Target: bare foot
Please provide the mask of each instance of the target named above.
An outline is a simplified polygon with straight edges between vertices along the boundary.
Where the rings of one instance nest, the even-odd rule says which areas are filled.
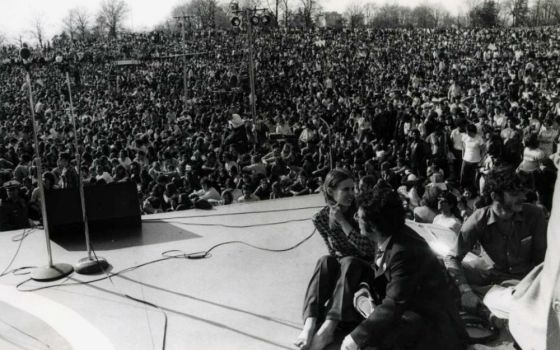
[[[329,344],[333,342],[334,338],[334,332],[336,329],[339,321],[331,320],[326,320],[321,326],[317,333],[313,337],[311,345],[310,350],[322,350],[328,346]]]
[[[305,322],[303,328],[301,332],[294,343],[299,349],[304,350],[308,350],[311,344],[315,330],[316,326],[316,318],[308,318]]]

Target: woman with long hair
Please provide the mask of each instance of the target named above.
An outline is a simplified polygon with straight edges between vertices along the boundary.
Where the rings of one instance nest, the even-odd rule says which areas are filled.
[[[351,172],[341,169],[333,169],[326,177],[323,186],[323,193],[327,205],[314,216],[313,223],[325,241],[329,254],[320,258],[308,286],[304,302],[303,314],[304,326],[295,343],[300,349],[309,349],[318,350],[324,348],[333,341],[335,331],[360,321],[352,305],[353,301],[353,292],[347,286],[356,284],[348,282],[361,278],[354,273],[356,264],[373,261],[375,257],[376,247],[372,242],[359,235],[359,228],[354,218],[356,212],[354,186],[354,180]]]

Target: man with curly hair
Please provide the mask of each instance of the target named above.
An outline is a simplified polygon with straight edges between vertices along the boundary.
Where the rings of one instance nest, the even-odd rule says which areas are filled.
[[[371,293],[374,304],[372,312],[364,312],[365,319],[348,335],[344,338],[341,349],[346,350],[362,349],[370,347],[382,349],[433,349],[438,350],[467,349],[467,335],[452,294],[452,283],[449,279],[443,265],[423,238],[405,224],[405,214],[399,195],[390,188],[378,186],[370,192],[361,193],[358,199],[359,209],[357,215],[361,235],[369,239],[379,247],[373,268],[363,265],[362,275],[367,282],[356,294],[356,298],[361,295]]]
[[[488,317],[488,312],[481,302],[481,297],[494,285],[509,280],[520,280],[532,269],[543,261],[546,249],[546,218],[542,209],[534,205],[525,203],[526,186],[521,175],[511,167],[502,166],[495,168],[487,174],[484,190],[487,205],[475,211],[463,224],[456,244],[445,258],[445,264],[458,287],[461,293],[461,304],[466,311]],[[464,258],[477,244],[482,247],[482,253],[473,261],[465,262]]]

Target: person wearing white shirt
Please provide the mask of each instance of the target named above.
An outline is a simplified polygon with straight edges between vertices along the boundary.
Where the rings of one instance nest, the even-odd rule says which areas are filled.
[[[464,118],[459,118],[456,122],[456,127],[451,131],[450,138],[452,142],[452,152],[456,160],[453,160],[454,174],[458,174],[460,170],[461,162],[462,164],[463,141],[463,137],[466,133],[466,127],[467,123]]]
[[[501,107],[499,106],[495,106],[494,111],[493,123],[494,129],[501,130],[506,126],[507,119]]]
[[[537,134],[531,133],[524,138],[524,142],[525,146],[523,153],[523,158],[518,170],[522,171],[526,173],[534,173],[540,169],[540,165],[542,161],[546,157],[544,151],[539,148],[539,143]]]
[[[485,143],[481,136],[477,134],[477,129],[475,125],[469,124],[467,127],[467,133],[463,138],[463,151],[462,160],[463,160],[461,169],[460,182],[461,187],[471,189],[476,186],[475,181],[477,168],[484,155]]]
[[[208,179],[209,178],[203,177],[200,181],[201,189],[192,193],[189,197],[194,198],[198,197],[198,199],[203,200],[214,200],[218,201],[222,199],[222,198],[219,192],[213,187]]]
[[[452,209],[456,206],[457,200],[455,196],[449,192],[445,191],[446,192],[442,192],[438,198],[438,210],[441,212],[434,218],[433,223],[434,224],[451,229],[457,234],[459,234],[462,224],[460,220],[452,213]]]
[[[553,153],[553,148],[554,142],[558,140],[559,132],[558,125],[558,121],[551,119],[553,118],[549,118],[545,120],[544,125],[539,132],[538,136],[539,144],[539,148],[543,150],[547,158]]]
[[[99,164],[96,168],[96,174],[95,178],[98,182],[101,181],[105,183],[106,184],[112,183],[114,181],[112,177],[108,172],[104,171],[103,167],[100,165]]]
[[[285,135],[292,135],[293,133],[289,124],[286,118],[284,117],[282,117],[282,119],[278,121],[277,125],[276,126],[276,134]]]
[[[503,140],[504,142],[513,137],[513,135],[516,131],[515,126],[515,122],[513,118],[509,118],[506,123],[506,127],[500,132],[500,136]]]
[[[119,159],[118,159],[120,164],[124,166],[127,171],[130,170],[130,165],[132,164],[132,160],[128,157],[127,151],[123,149],[120,153]]]

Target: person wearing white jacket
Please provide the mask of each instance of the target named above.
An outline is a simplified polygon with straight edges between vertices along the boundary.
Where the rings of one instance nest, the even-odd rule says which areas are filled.
[[[547,239],[547,250],[544,262],[536,267],[516,286],[509,314],[509,328],[513,337],[522,350],[557,350],[560,346],[560,256],[559,252],[560,248],[560,177],[557,176],[555,187],[551,216],[548,224]],[[556,167],[560,169],[560,154],[556,153],[552,157]]]

